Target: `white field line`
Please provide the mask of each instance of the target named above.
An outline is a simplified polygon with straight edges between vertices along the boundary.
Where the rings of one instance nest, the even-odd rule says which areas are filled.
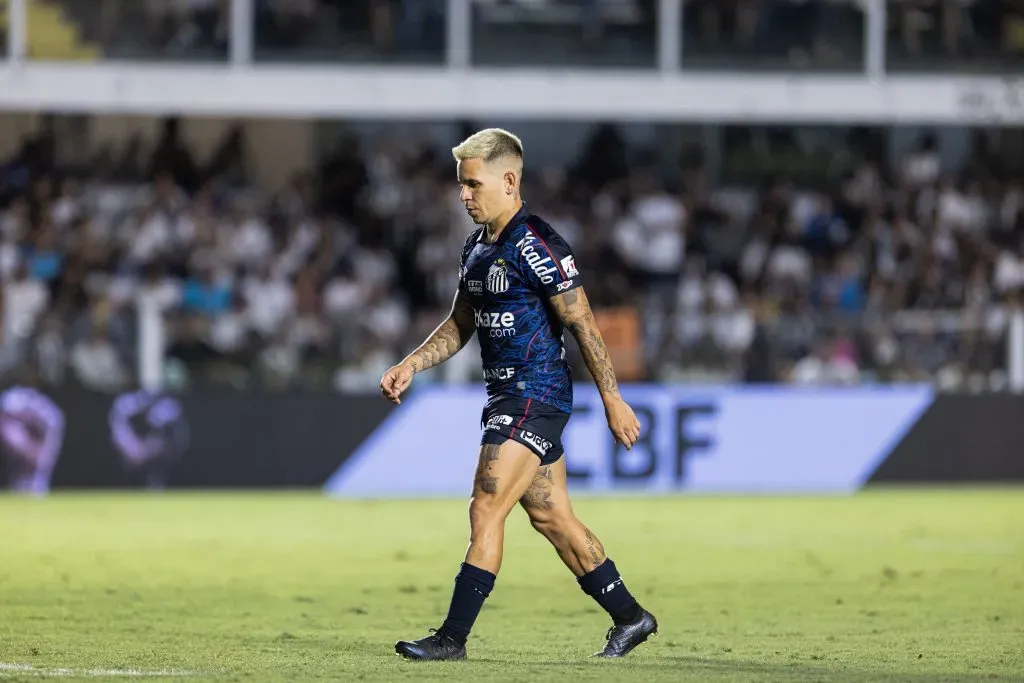
[[[156,670],[125,669],[111,668],[96,668],[84,669],[37,667],[23,664],[0,662],[0,679],[6,674],[15,674],[31,676],[70,677],[126,677],[130,678],[153,677],[180,677],[197,675],[198,672],[160,669]]]

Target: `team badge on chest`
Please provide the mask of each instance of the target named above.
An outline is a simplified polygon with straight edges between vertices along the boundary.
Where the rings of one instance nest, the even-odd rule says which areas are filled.
[[[509,286],[508,270],[504,259],[498,259],[489,268],[486,279],[486,287],[488,291],[494,294],[499,294],[508,290]]]

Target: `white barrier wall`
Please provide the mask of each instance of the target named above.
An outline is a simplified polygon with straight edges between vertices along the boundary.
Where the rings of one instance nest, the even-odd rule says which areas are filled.
[[[683,491],[704,492],[848,492],[859,489],[934,399],[930,389],[921,387],[801,390],[781,388],[631,386],[622,391],[640,418],[643,432],[640,442],[628,453],[611,440],[598,393],[590,386],[577,388],[574,414],[563,437],[573,491],[662,493]],[[385,420],[326,483],[326,492],[341,496],[412,496],[467,495],[470,491],[480,440],[480,416],[485,397],[481,389],[428,389],[416,393]]]

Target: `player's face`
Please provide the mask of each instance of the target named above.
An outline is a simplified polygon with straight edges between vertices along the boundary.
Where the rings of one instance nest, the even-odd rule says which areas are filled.
[[[492,223],[507,210],[508,204],[514,200],[511,191],[514,187],[514,179],[500,164],[488,164],[479,159],[467,159],[458,163],[458,179],[460,187],[460,199],[464,204],[468,213],[475,223],[481,225]]]

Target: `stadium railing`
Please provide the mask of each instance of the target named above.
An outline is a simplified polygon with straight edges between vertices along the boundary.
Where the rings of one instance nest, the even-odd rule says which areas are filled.
[[[471,0],[399,2],[392,13],[352,13],[353,3],[320,2],[306,32],[288,33],[277,43],[267,37],[259,18],[267,13],[261,0],[234,0],[222,11],[194,17],[183,30],[180,18],[169,19],[176,29],[155,48],[145,36],[158,31],[160,21],[140,10],[141,3],[103,0],[97,12],[93,0],[5,0],[8,62],[0,68],[0,109],[26,111],[43,109],[160,114],[172,112],[242,116],[501,116],[638,120],[843,123],[992,123],[1010,125],[1024,121],[1024,85],[1019,78],[1024,16],[1009,10],[964,10],[940,29],[931,15],[910,16],[883,0],[850,2],[759,2],[749,30],[738,35],[721,31],[720,4],[679,0],[648,2],[532,2],[517,11],[538,21],[518,26],[500,22],[502,12]],[[560,23],[582,17],[592,21],[581,26]],[[498,75],[486,65],[515,67]],[[289,19],[273,19],[287,28]]]

